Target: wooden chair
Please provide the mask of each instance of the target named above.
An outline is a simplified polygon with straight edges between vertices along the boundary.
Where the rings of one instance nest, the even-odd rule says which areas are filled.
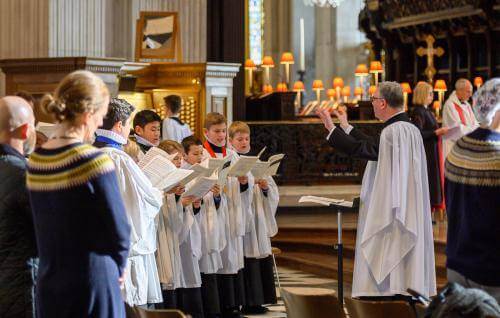
[[[416,316],[414,309],[410,306],[408,302],[402,301],[367,301],[348,298],[344,298],[345,304],[350,318],[383,318],[387,317],[410,318],[415,318]]]
[[[340,306],[338,298],[335,296],[335,292],[332,290],[321,288],[286,287],[281,289],[281,294],[284,301],[288,318],[315,318],[319,317],[340,318],[344,318],[346,317],[342,307]]]
[[[182,312],[178,310],[167,309],[153,310],[145,309],[138,307],[134,307],[135,312],[138,314],[137,318],[184,318],[191,317],[186,315]]]

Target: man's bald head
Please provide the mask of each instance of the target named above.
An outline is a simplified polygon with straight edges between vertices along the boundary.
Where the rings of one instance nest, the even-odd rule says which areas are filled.
[[[30,124],[34,126],[34,116],[33,111],[30,105],[27,101],[22,98],[15,96],[7,96],[0,99],[0,135],[9,134],[18,128],[26,124]]]

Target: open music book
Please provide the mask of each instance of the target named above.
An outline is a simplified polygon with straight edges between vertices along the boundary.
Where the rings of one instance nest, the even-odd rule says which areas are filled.
[[[342,199],[336,199],[323,197],[313,196],[304,196],[300,197],[298,202],[301,203],[313,203],[320,204],[326,206],[333,204],[339,205],[347,207],[353,207],[353,202],[349,201],[346,201]]]
[[[151,147],[149,151],[141,158],[138,164],[138,165],[142,170],[144,166],[157,159],[157,157],[162,157],[170,161],[178,154],[176,153],[169,155],[168,153],[161,149],[156,147]]]
[[[262,154],[266,149],[266,147],[264,147],[258,154],[257,156],[250,156],[240,155],[236,160],[231,166],[228,173],[228,176],[237,177],[242,177],[247,175],[255,165],[255,164],[259,159]]]
[[[177,169],[175,165],[169,160],[163,156],[156,156],[153,161],[152,159],[142,167],[143,172],[148,178],[151,182],[153,186],[163,191],[169,191],[175,186],[179,184],[186,184],[190,176],[193,172],[193,170]]]
[[[38,122],[35,128],[36,131],[40,132],[46,136],[47,138],[51,138],[51,137],[54,132],[56,128],[56,125],[51,123],[42,122]]]
[[[215,173],[213,175],[209,177],[205,177],[203,176],[198,178],[191,184],[189,186],[186,190],[187,191],[182,194],[182,196],[193,196],[196,198],[202,198],[206,193],[212,189],[214,185],[218,182],[218,179]]]
[[[256,162],[251,170],[252,175],[253,175],[256,180],[266,178],[264,177],[272,176],[276,175],[278,169],[281,162],[284,157],[284,154],[278,154],[272,156],[266,161],[265,162],[259,161]]]

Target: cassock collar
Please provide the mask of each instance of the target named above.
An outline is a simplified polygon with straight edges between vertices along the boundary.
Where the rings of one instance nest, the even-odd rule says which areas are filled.
[[[134,136],[136,140],[136,142],[137,142],[145,146],[150,147],[154,147],[156,146],[144,138],[136,134],[134,134]]]
[[[96,140],[100,137],[105,137],[103,138],[108,139],[111,141],[115,144],[124,145],[127,143],[127,140],[122,136],[114,132],[114,131],[102,129],[97,129],[96,132],[97,137]],[[108,142],[105,140],[100,140],[102,141],[106,143]]]
[[[220,147],[215,145],[212,143],[207,139],[207,141],[210,146],[214,152],[215,153],[223,153],[223,148],[225,147]]]
[[[24,156],[11,146],[7,144],[0,144],[0,155],[11,155],[16,157],[24,161],[27,159]]]
[[[385,128],[390,125],[394,123],[399,121],[410,122],[410,120],[406,112],[402,111],[402,112],[397,113],[390,118],[385,122],[384,123],[383,128]]]
[[[182,126],[185,124],[176,116],[172,116],[168,118],[170,118],[170,119],[175,121],[181,125]]]

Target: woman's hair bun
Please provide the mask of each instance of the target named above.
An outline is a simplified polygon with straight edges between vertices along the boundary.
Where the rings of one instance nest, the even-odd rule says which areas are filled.
[[[42,99],[40,104],[41,108],[44,112],[45,113],[54,117],[57,121],[61,121],[64,120],[65,116],[66,106],[65,104],[57,100],[50,94],[46,94]]]

